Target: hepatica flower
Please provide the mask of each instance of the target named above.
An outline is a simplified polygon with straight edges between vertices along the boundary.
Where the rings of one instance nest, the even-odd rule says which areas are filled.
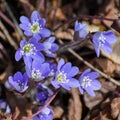
[[[36,95],[36,99],[40,101],[41,104],[45,104],[49,97],[53,94],[52,90],[48,87],[42,84],[38,84],[37,86],[38,90],[38,93]]]
[[[52,111],[51,107],[47,106],[48,107],[44,108],[42,112],[40,112],[40,114],[34,117],[33,120],[52,120],[53,110]]]
[[[44,50],[47,56],[50,57],[55,57],[54,51],[55,53],[58,49],[59,48],[57,44],[55,42],[54,44],[55,38],[56,37],[51,37],[49,38],[45,41],[43,42]]]
[[[9,76],[8,81],[12,88],[13,86],[14,90],[15,90],[21,93],[26,91],[28,87],[28,77],[26,73],[23,74],[23,76],[21,72],[17,72],[13,75],[15,76]]]
[[[94,96],[95,96],[94,90],[99,90],[101,87],[101,83],[97,80],[95,79],[100,75],[96,72],[92,72],[90,71],[92,70],[89,69],[85,70],[82,74],[79,79],[79,85],[80,83],[79,90],[81,94],[83,94],[85,90],[89,95]]]
[[[11,112],[10,106],[6,103],[7,102],[2,99],[0,99],[0,113],[2,113],[4,112],[6,114],[12,113]]]
[[[110,44],[116,42],[117,38],[116,37],[112,31],[108,31],[106,32],[97,32],[94,34],[92,39],[96,54],[97,54],[97,57],[99,57],[100,53],[100,49],[101,49],[105,52],[109,54],[110,53],[112,52],[112,48]]]
[[[80,24],[77,20],[75,23],[74,29],[76,33],[77,31],[79,35],[79,38],[85,38],[87,36],[88,32],[86,25],[87,24],[81,23]]]
[[[34,40],[34,38],[30,39],[27,43],[27,41],[23,40],[20,42],[20,48],[16,51],[15,56],[16,61],[18,61],[23,57],[25,64],[29,66],[31,64],[32,60],[33,59],[37,59],[42,62],[44,61],[44,57],[42,53],[39,51],[43,50],[43,45]]]
[[[51,33],[49,29],[45,28],[46,20],[44,18],[40,18],[40,16],[38,12],[37,11],[33,11],[31,17],[30,21],[26,16],[21,16],[20,19],[21,22],[20,27],[23,31],[24,29],[24,34],[27,36],[32,36],[36,38],[36,40],[40,40],[42,37],[46,37],[50,36]]]
[[[65,89],[70,90],[71,88],[75,88],[79,86],[79,82],[74,78],[73,77],[78,74],[79,70],[78,68],[74,66],[72,67],[71,63],[70,62],[66,63],[65,63],[63,59],[60,59],[59,63],[58,61],[57,72],[56,71],[55,76],[54,80],[51,81],[52,85],[56,88],[59,88],[61,86]]]
[[[31,62],[31,67],[26,66],[26,71],[29,77],[35,80],[35,81],[39,81],[45,79],[48,75],[50,71],[50,68],[48,63],[41,63],[41,62],[37,60],[33,60],[32,64]]]

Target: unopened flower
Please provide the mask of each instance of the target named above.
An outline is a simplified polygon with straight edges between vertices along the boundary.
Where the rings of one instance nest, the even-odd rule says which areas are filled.
[[[94,96],[95,96],[94,90],[99,90],[101,87],[101,83],[97,80],[95,79],[99,76],[98,72],[92,72],[90,71],[92,70],[89,69],[85,70],[82,74],[79,79],[79,85],[80,83],[79,90],[81,94],[83,94],[85,90],[89,95]]]
[[[45,103],[53,93],[51,89],[48,87],[42,84],[38,84],[37,86],[38,90],[38,93],[36,95],[36,99],[40,101],[41,104],[45,104]]]
[[[55,42],[54,44],[55,38],[56,37],[51,37],[49,38],[45,41],[43,42],[44,50],[46,54],[46,56],[51,57],[55,57],[54,51],[55,53],[58,49],[59,48],[57,44]]]
[[[79,38],[85,38],[87,36],[88,32],[87,28],[85,23],[80,23],[77,21],[76,20],[74,28],[75,32],[78,32],[79,36]]]
[[[35,80],[35,81],[39,81],[45,79],[48,75],[50,71],[50,68],[48,63],[42,63],[38,60],[33,60],[32,64],[31,62],[31,67],[27,66],[26,67],[26,71],[29,77]]]
[[[12,112],[11,111],[10,106],[6,103],[7,102],[2,99],[0,99],[0,113],[3,113],[4,111],[4,114],[8,114]]]
[[[33,118],[35,120],[52,120],[53,112],[52,108],[48,106],[49,107],[44,108],[42,112],[39,112],[41,113]],[[40,106],[40,108],[41,108],[41,107]]]
[[[99,57],[100,53],[100,49],[101,49],[105,52],[109,54],[110,53],[112,52],[112,48],[110,44],[116,42],[117,38],[116,37],[112,31],[108,31],[106,32],[97,32],[94,34],[92,39],[96,54],[97,54],[97,57]]]
[[[15,90],[21,93],[26,91],[28,88],[28,77],[26,73],[23,74],[23,76],[21,72],[17,72],[13,75],[15,76],[9,76],[8,81],[12,88],[13,86],[14,90]]]
[[[43,45],[42,44],[37,42],[38,41],[33,40],[35,39],[34,38],[30,39],[27,43],[27,41],[23,40],[20,42],[20,49],[19,47],[15,54],[15,58],[17,62],[18,61],[23,57],[25,64],[29,66],[31,64],[32,60],[32,59],[36,59],[42,62],[44,61],[44,57],[42,53],[39,51],[43,50]]]
[[[20,19],[21,22],[20,27],[23,31],[24,29],[24,34],[27,36],[33,36],[36,40],[40,40],[42,37],[46,37],[50,36],[51,33],[49,29],[45,28],[46,20],[44,18],[40,18],[40,16],[38,12],[37,11],[33,11],[31,16],[31,20],[30,20],[25,16],[21,16]]]
[[[61,86],[65,89],[70,90],[71,88],[75,88],[79,86],[79,82],[74,78],[73,77],[78,74],[79,70],[78,67],[73,66],[73,68],[70,62],[66,63],[65,63],[63,59],[60,59],[59,63],[58,61],[57,71],[56,71],[54,80],[51,81],[52,85],[56,88],[59,88]]]

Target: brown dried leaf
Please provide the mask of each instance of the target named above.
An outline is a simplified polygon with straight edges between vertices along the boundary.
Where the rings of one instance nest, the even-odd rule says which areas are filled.
[[[112,116],[113,118],[117,118],[120,112],[120,96],[119,98],[115,98],[113,99],[111,104]]]
[[[69,104],[70,104],[68,110],[69,110],[68,115],[68,119],[71,120],[81,120],[82,116],[82,106],[79,95],[79,91],[76,89],[72,89],[71,91],[73,98],[74,99],[70,99]]]
[[[102,94],[98,92],[96,92],[96,96],[94,97],[91,96],[86,93],[85,95],[84,93],[84,97],[85,105],[90,109],[91,109],[101,102],[103,99]]]
[[[114,0],[112,0],[108,6],[106,8],[107,13],[108,12],[106,16],[104,17],[109,18],[118,19],[118,14],[117,16],[118,11],[115,6],[115,4]],[[108,26],[110,27],[113,23],[113,21],[108,21],[104,20],[103,22]]]
[[[53,115],[53,119],[60,119],[64,112],[64,111],[60,106],[56,106],[54,107],[53,108],[54,114]]]
[[[59,30],[55,32],[55,36],[59,39],[73,40],[73,36],[74,32],[72,29],[67,29],[67,31],[63,31]]]

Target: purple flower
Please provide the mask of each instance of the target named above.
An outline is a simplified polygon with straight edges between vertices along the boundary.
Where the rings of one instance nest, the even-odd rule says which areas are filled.
[[[107,53],[108,53],[108,54],[112,52],[112,46],[111,48],[110,43],[112,43],[116,42],[117,38],[116,37],[112,31],[108,31],[106,32],[97,32],[94,34],[92,39],[96,54],[97,54],[97,57],[99,57],[100,53],[100,49],[101,49]]]
[[[79,70],[78,68],[74,66],[72,67],[71,63],[69,62],[65,64],[64,60],[62,59],[60,59],[58,63],[57,70],[55,74],[55,76],[54,80],[51,81],[52,85],[56,88],[59,88],[61,86],[65,89],[70,90],[70,88],[75,88],[79,86],[79,82],[74,78],[73,77],[78,74]]]
[[[94,90],[99,90],[101,87],[101,83],[97,80],[95,79],[100,75],[96,72],[89,72],[92,70],[89,69],[85,70],[82,74],[79,79],[79,85],[80,83],[79,90],[82,95],[85,90],[89,95],[94,96],[95,96]]]
[[[42,53],[39,51],[43,50],[43,45],[34,40],[34,38],[30,39],[27,43],[27,41],[23,40],[20,42],[20,48],[16,51],[15,56],[16,61],[19,61],[23,56],[24,61],[26,65],[30,66],[30,65],[32,61],[32,59],[36,59],[42,62],[44,61],[44,57]]]
[[[2,99],[0,99],[0,113],[5,112],[3,113],[7,114],[11,113],[11,110],[9,105]]]
[[[47,106],[49,107],[44,108],[42,112],[38,115],[33,118],[33,120],[52,120],[53,110],[52,111],[51,107]]]
[[[50,68],[48,63],[42,63],[38,60],[33,60],[33,62],[32,62],[30,67],[28,66],[26,66],[26,71],[28,76],[36,81],[39,81],[45,79],[47,76],[48,78],[49,71],[50,73]]]
[[[31,20],[30,20],[25,16],[21,16],[20,19],[21,22],[20,27],[23,31],[24,29],[24,34],[27,36],[32,36],[37,40],[39,40],[43,37],[49,37],[51,33],[49,29],[45,28],[46,20],[44,18],[40,18],[40,16],[38,12],[37,11],[33,11],[31,16]]]
[[[23,74],[23,76],[21,72],[16,72],[13,77],[11,76],[9,76],[8,81],[11,86],[12,87],[17,91],[21,93],[26,91],[28,88],[28,77],[26,73]]]
[[[42,84],[38,84],[37,88],[39,89],[38,93],[36,95],[36,99],[40,101],[40,103],[45,104],[48,99],[53,93],[51,89],[46,86]]]
[[[86,25],[87,24],[81,23],[80,24],[77,20],[75,23],[74,29],[76,33],[77,31],[79,34],[79,38],[85,38],[87,36],[88,32]]]
[[[56,37],[52,37],[48,38],[44,43],[43,41],[44,50],[46,54],[46,56],[51,57],[55,57],[55,54],[52,52],[56,52],[58,49],[59,48],[57,44],[55,42],[54,44],[55,38]]]

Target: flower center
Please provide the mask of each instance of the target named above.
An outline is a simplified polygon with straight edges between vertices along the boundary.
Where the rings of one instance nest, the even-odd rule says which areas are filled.
[[[62,72],[61,72],[56,76],[56,80],[60,83],[68,83],[69,80],[67,79],[66,74],[66,72],[65,74],[63,70]]]
[[[39,71],[41,70],[36,70],[35,67],[32,71],[32,77],[33,79],[44,78],[42,75],[43,74]]]
[[[26,54],[26,55],[30,56],[28,55],[35,54],[36,50],[36,48],[33,44],[29,43],[30,44],[26,44],[23,48],[22,55]]]
[[[105,40],[106,38],[101,34],[99,38],[100,42],[99,40],[99,47],[103,46],[105,42]]]
[[[25,83],[18,79],[17,82],[17,83],[20,88],[20,89],[24,89],[24,85]]]
[[[38,33],[40,31],[41,27],[37,21],[33,23],[30,27],[31,32],[35,34],[36,33]]]
[[[92,80],[88,77],[90,76],[87,76],[83,77],[83,78],[81,86],[83,87],[83,88],[91,86],[91,82]]]

